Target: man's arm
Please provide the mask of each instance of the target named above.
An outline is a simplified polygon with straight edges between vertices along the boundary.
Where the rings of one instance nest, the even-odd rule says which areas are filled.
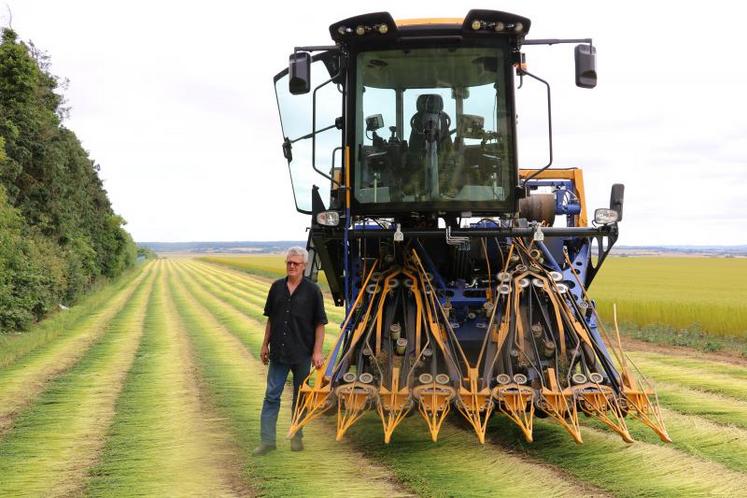
[[[325,332],[325,328],[324,324],[320,323],[316,325],[315,334],[315,340],[313,352],[312,357],[312,361],[313,365],[317,368],[321,368],[324,362],[323,347],[324,338]]]
[[[263,364],[267,365],[269,362],[269,344],[271,332],[271,322],[269,318],[268,318],[265,329],[265,331],[260,353],[260,357]]]

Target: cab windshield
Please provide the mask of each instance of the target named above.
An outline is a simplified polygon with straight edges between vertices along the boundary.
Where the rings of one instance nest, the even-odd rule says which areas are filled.
[[[424,203],[464,208],[475,206],[498,208],[507,201],[511,189],[513,157],[513,131],[507,92],[506,50],[494,47],[434,48],[385,50],[360,53],[357,58],[357,138],[354,189],[356,199],[360,204]]]

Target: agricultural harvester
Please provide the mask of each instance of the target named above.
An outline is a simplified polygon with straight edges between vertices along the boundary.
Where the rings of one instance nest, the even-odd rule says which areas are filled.
[[[625,416],[634,416],[669,441],[653,386],[625,357],[618,336],[610,338],[586,292],[617,238],[623,211],[623,185],[613,185],[609,208],[597,209],[589,227],[581,169],[552,169],[552,137],[549,84],[528,71],[522,47],[529,45],[575,43],[575,85],[588,89],[596,86],[595,49],[590,40],[526,39],[531,20],[510,13],[472,9],[464,19],[425,19],[396,21],[386,12],[367,14],[334,23],[329,29],[334,45],[295,47],[288,68],[274,77],[284,139],[283,152],[288,163],[297,211],[312,216],[307,246],[311,256],[306,275],[314,280],[322,269],[336,305],[346,307],[340,334],[323,367],[312,372],[301,387],[290,429],[290,435],[325,412],[337,415],[337,439],[369,410],[379,413],[386,443],[405,416],[420,412],[434,442],[449,412],[460,412],[483,443],[491,414],[501,413],[513,421],[531,442],[534,417],[554,419],[580,444],[579,414],[594,417],[631,443]],[[550,162],[540,169],[519,169],[517,158],[515,92],[529,79],[547,87]]]

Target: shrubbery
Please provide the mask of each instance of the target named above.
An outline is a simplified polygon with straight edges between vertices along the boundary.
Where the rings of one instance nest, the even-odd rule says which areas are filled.
[[[134,263],[137,249],[128,232],[123,228],[124,220],[114,213],[97,172],[99,168],[82,147],[75,134],[61,123],[66,111],[62,95],[58,92],[58,79],[48,72],[48,58],[33,46],[19,41],[12,30],[4,28],[0,45],[0,331],[18,330],[41,318],[59,303],[70,305],[98,279],[117,276]]]

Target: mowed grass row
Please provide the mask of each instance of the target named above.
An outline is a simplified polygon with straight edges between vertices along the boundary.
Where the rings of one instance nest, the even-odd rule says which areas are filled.
[[[210,271],[212,275],[225,278],[229,274],[238,277],[231,280],[232,283],[247,291],[259,291],[262,293],[266,292],[268,285],[271,281],[264,278],[259,278],[249,273],[236,271],[226,265],[218,268],[214,265],[210,264],[205,264],[196,260],[191,260],[190,263],[194,263],[206,271]],[[335,306],[331,298],[325,295],[324,299],[326,312],[329,320],[339,323],[344,319],[344,308]],[[261,306],[265,305],[263,300]]]
[[[260,297],[260,292],[267,293],[268,286],[264,291],[255,290],[253,291],[244,291],[234,282],[244,277],[230,275],[226,275],[222,279],[206,271],[203,267],[190,266],[186,266],[197,275],[206,287],[215,294],[235,308],[250,317],[265,323],[266,319],[264,315],[264,299]],[[329,322],[325,328],[325,348],[329,348],[339,335],[339,325],[334,322]]]
[[[231,268],[237,269],[244,272],[273,279],[285,276],[285,254],[264,254],[262,255],[215,256],[208,256],[197,258],[199,260]],[[319,271],[319,282],[323,289],[328,289],[326,277],[323,271]]]
[[[107,326],[102,338],[91,347],[74,367],[54,380],[36,402],[17,417],[12,428],[0,442],[0,496],[57,496],[79,494],[85,482],[88,468],[96,460],[109,424],[114,415],[114,406],[125,376],[134,358],[142,332],[142,324],[153,281],[153,274],[147,276],[132,294],[127,302]]]
[[[144,324],[144,330],[135,361],[127,376],[124,388],[116,406],[117,412],[109,431],[107,440],[98,465],[90,471],[92,478],[86,490],[86,495],[101,496],[137,495],[142,496],[228,496],[233,494],[231,468],[236,459],[230,452],[229,438],[221,432],[213,417],[208,417],[200,400],[192,369],[191,356],[182,327],[166,285],[166,263],[162,263],[155,281]]]
[[[134,267],[107,285],[101,284],[81,299],[79,303],[67,310],[60,310],[34,326],[28,331],[21,333],[7,334],[0,334],[0,368],[6,367],[22,357],[51,342],[62,335],[73,335],[74,331],[84,329],[95,322],[106,318],[107,313],[116,309],[114,301],[120,305],[127,300],[121,298],[126,295],[126,291],[131,290],[133,281],[142,277],[143,270],[148,263]]]
[[[305,429],[307,447],[324,450],[324,454],[337,448],[350,448],[350,443],[383,464],[401,481],[426,496],[486,495],[497,492],[522,496],[584,494],[591,489],[578,483],[547,466],[537,464],[507,453],[495,445],[480,446],[468,431],[452,427],[445,429],[440,443],[431,443],[424,423],[413,417],[405,423],[411,429],[402,429],[412,435],[396,445],[384,446],[379,420],[369,416],[364,423],[370,430],[349,435],[341,444],[334,441],[334,418],[323,417]],[[263,325],[221,299],[219,295],[210,292],[210,288],[193,268],[182,266],[181,281],[189,292],[193,294],[208,311],[256,357],[261,343]],[[339,472],[360,465],[360,456],[335,468]],[[280,436],[288,427],[281,417],[279,428]],[[370,450],[379,447],[388,449],[380,453]],[[286,400],[284,417],[290,417]],[[256,418],[247,423],[258,424]],[[517,480],[517,474],[525,477]]]
[[[745,433],[738,429],[727,429],[717,424],[710,423],[696,417],[689,417],[669,411],[669,429],[677,439],[677,446],[686,453],[702,456],[704,460],[712,459],[734,469],[743,470],[747,456],[745,452]],[[687,478],[689,465],[701,465],[720,476],[729,471],[717,465],[709,469],[709,462],[698,459],[685,457],[683,464],[673,468],[668,465],[665,474],[656,476],[661,481],[662,476],[676,476],[676,479],[665,479],[658,485],[664,490],[683,492],[715,490],[712,484],[706,484],[705,489],[695,485]],[[675,450],[660,447],[655,437],[651,437],[650,432],[635,421],[631,421],[630,426],[636,436],[653,444],[642,444],[647,448],[639,455],[641,462],[634,458],[621,467],[623,477],[633,477],[649,453],[662,453],[661,457],[674,462],[683,460]],[[605,451],[609,451],[608,446],[624,449],[625,445],[615,435],[591,429],[591,435],[585,434],[585,438],[605,447]],[[571,465],[573,458],[562,461],[571,471],[583,469],[589,462],[584,460],[583,455],[588,453],[599,454],[596,450],[589,450],[586,443],[586,451],[579,454],[578,467]],[[605,479],[597,479],[595,483],[619,493],[625,493],[625,489],[606,481],[613,476],[609,473]],[[373,433],[369,430],[365,430],[360,433],[369,436]],[[550,425],[549,430],[550,435],[557,428]],[[678,481],[682,479],[683,487],[677,488]],[[542,442],[537,441],[531,451],[537,446],[541,446]],[[615,466],[621,463],[616,459],[612,459]],[[587,478],[583,473],[578,473],[579,477]],[[354,434],[359,430],[355,428],[350,433]],[[561,429],[560,436],[567,438]],[[395,442],[399,433],[395,434]],[[544,422],[539,422],[541,428]],[[414,431],[406,431],[410,434]]]
[[[33,348],[16,349],[12,361],[0,369],[0,435],[8,429],[17,414],[47,388],[49,382],[76,364],[89,348],[105,334],[113,320],[129,306],[133,296],[147,286],[152,265],[150,265],[140,273],[130,275],[110,289],[104,290],[104,295],[109,299],[106,303],[98,299],[92,299],[99,307],[92,309],[87,305],[82,306],[92,314],[88,317],[80,317],[77,310],[71,310],[79,318],[68,324],[64,319],[60,325],[58,317],[53,318],[55,326],[40,325],[40,337],[32,341],[24,342],[25,347],[34,344]],[[38,333],[36,329],[28,332],[33,338]],[[68,329],[57,329],[68,325]]]
[[[747,258],[667,257],[613,257],[608,258],[589,290],[602,316],[609,321],[612,317],[612,305],[617,304],[619,321],[634,324],[640,327],[652,324],[658,324],[681,329],[696,327],[707,333],[747,338],[747,277]],[[283,255],[249,255],[245,256],[209,256],[198,259],[208,262],[271,278],[277,278],[284,275]],[[320,282],[326,282],[320,272]]]

